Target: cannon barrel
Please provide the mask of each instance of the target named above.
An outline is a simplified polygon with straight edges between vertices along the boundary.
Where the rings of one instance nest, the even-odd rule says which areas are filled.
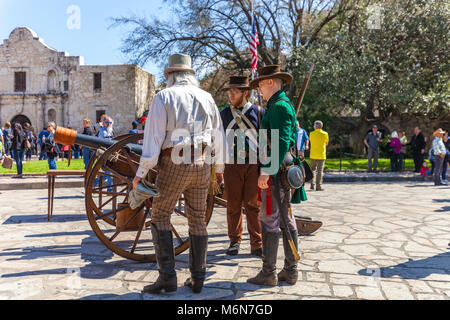
[[[98,137],[81,134],[78,134],[77,131],[69,129],[63,127],[59,127],[56,129],[54,141],[58,143],[65,145],[71,145],[71,146],[76,144],[96,150],[100,148],[108,148],[112,146],[118,142],[113,140],[107,139],[103,139]],[[142,155],[142,146],[137,144],[128,144],[126,147],[132,152],[140,156]]]

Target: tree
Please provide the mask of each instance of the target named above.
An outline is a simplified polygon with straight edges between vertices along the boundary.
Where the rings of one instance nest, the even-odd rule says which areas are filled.
[[[304,61],[316,62],[316,68],[305,103],[304,114],[307,117],[319,111],[328,114],[326,116],[359,115],[360,122],[343,122],[340,124],[361,137],[373,123],[382,123],[394,115],[405,113],[443,119],[449,115],[449,70],[449,21],[444,1],[407,0],[409,1],[386,1],[380,4],[382,14],[379,28],[369,28],[367,23],[371,13],[367,10],[368,2],[359,4],[333,37],[323,37],[315,42],[314,46],[308,49],[299,46],[292,56],[290,69],[303,75],[308,67]]]
[[[200,67],[207,73],[221,69],[238,73],[249,72],[251,66],[250,45],[252,13],[250,0],[165,0],[172,13],[170,21],[164,21],[156,17],[140,17],[136,16],[115,18],[113,26],[127,25],[133,27],[123,42],[122,51],[130,57],[132,63],[143,65],[149,60],[165,64],[169,55],[179,51],[192,56],[196,67]],[[260,40],[259,53],[259,65],[265,65],[282,63],[285,56],[289,56],[297,46],[308,48],[314,44],[328,24],[350,10],[357,1],[347,0],[255,0],[255,12],[257,28]]]

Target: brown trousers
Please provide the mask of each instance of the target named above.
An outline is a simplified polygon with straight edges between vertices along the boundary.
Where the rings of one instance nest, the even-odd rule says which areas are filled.
[[[259,219],[259,207],[257,203],[258,191],[258,182],[259,174],[258,165],[254,164],[226,164],[224,173],[225,191],[227,202],[228,235],[232,243],[236,242],[240,243],[242,239],[242,206],[245,210],[248,231],[250,236],[251,250],[255,250],[262,247],[262,236],[261,225]]]

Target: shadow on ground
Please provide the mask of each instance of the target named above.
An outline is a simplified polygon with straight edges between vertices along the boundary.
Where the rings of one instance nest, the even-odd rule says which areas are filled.
[[[364,276],[378,276],[382,278],[391,278],[397,276],[403,279],[423,279],[428,277],[433,274],[450,275],[450,252],[447,252],[431,257],[419,260],[413,260],[393,266],[379,268],[379,270],[375,268],[367,269],[362,269],[357,273]]]

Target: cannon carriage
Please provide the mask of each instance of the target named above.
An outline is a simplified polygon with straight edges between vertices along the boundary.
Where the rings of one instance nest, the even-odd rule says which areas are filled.
[[[120,256],[133,260],[143,262],[156,262],[151,232],[143,232],[151,225],[152,199],[146,201],[138,208],[132,211],[129,205],[129,194],[132,189],[132,182],[138,168],[142,151],[142,145],[138,143],[143,140],[143,134],[134,134],[124,135],[111,140],[79,134],[74,130],[58,127],[55,134],[55,142],[66,145],[72,145],[77,144],[91,149],[95,152],[86,169],[84,185],[85,189],[85,204],[87,216],[92,229],[101,242],[109,249]],[[184,198],[182,194],[173,212],[171,221],[174,237],[174,249],[177,256],[189,248],[189,239],[187,219],[184,210]],[[210,188],[207,200],[206,221],[208,225],[216,204],[226,206],[226,201],[214,194],[213,188]],[[149,172],[147,179],[155,183],[158,172],[156,168]]]

